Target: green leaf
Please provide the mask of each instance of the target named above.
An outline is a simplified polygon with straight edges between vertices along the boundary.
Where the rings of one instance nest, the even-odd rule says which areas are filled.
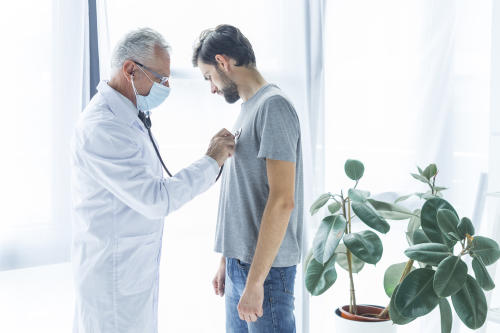
[[[332,257],[345,231],[346,221],[343,216],[337,215],[332,215],[323,219],[316,233],[313,243],[313,249],[314,257],[319,263],[324,264]]]
[[[458,215],[454,209],[446,200],[439,198],[432,198],[427,200],[422,207],[421,214],[421,222],[422,228],[427,237],[433,242],[438,243],[447,244],[447,243],[438,225],[437,216],[438,210],[442,209],[446,209],[451,210],[454,214],[458,216]]]
[[[406,195],[405,195],[397,198],[395,201],[395,203],[398,203],[404,201],[408,199],[414,195],[414,193]]]
[[[500,252],[499,245],[492,239],[486,237],[478,236],[473,237],[472,245],[471,254],[476,257],[480,257],[483,263],[487,266],[492,264],[498,260],[500,256]]]
[[[438,172],[436,164],[431,164],[425,168],[422,174],[427,180],[429,180],[436,175],[437,175],[437,171]]]
[[[336,212],[340,210],[341,206],[342,205],[338,202],[334,202],[328,206],[328,209],[331,214],[335,214]]]
[[[433,188],[437,191],[443,191],[449,189],[445,187],[436,186]]]
[[[495,284],[482,260],[478,257],[472,259],[472,267],[474,271],[475,276],[478,283],[484,290],[489,291],[495,288]]]
[[[453,232],[448,232],[446,235],[446,240],[448,245],[448,242],[452,242],[461,241],[460,236]],[[450,248],[454,246],[454,244],[449,246],[451,247]]]
[[[433,310],[438,305],[439,299],[433,288],[434,271],[426,268],[419,268],[408,274],[408,275],[401,283],[396,295],[395,304],[401,315],[408,318],[419,317],[427,314]]]
[[[313,296],[317,296],[323,293],[334,284],[337,278],[337,274],[335,268],[335,256],[334,256],[324,265],[323,265],[314,259],[310,261],[307,267],[305,278],[305,284],[307,289]]]
[[[441,333],[450,333],[452,328],[452,320],[453,320],[451,308],[447,299],[445,298],[440,298],[439,301],[439,305],[441,321]]]
[[[345,164],[344,167],[346,175],[351,179],[356,181],[363,177],[364,172],[364,167],[363,163],[357,160],[348,159]]]
[[[421,224],[420,217],[419,218],[420,212],[420,211],[421,210],[417,209],[413,211],[413,215],[410,219],[408,223],[407,230],[408,233],[413,234],[416,230],[420,228]]]
[[[407,263],[403,261],[403,263],[394,264],[388,267],[384,275],[384,289],[389,298],[390,297],[391,297],[396,287],[399,283],[402,275]],[[416,268],[412,267],[411,269],[412,271]]]
[[[433,195],[431,191],[428,191],[424,193],[415,193],[415,195],[421,199],[426,200],[428,200],[436,197],[437,196]]]
[[[471,329],[476,329],[482,326],[485,322],[488,308],[487,307],[486,299],[484,293],[475,279],[472,276],[468,275],[466,281],[462,288],[457,293],[452,296],[452,301],[455,311],[464,324]]]
[[[386,220],[378,215],[374,208],[364,203],[352,202],[352,208],[354,212],[359,218],[363,222],[370,227],[382,233],[386,233],[390,230],[390,226]]]
[[[347,249],[343,243],[339,244],[335,252],[336,259],[336,263],[342,268],[347,271],[349,271],[347,256]],[[351,253],[351,260],[352,272],[354,273],[358,273],[361,271],[365,264],[364,262]]]
[[[407,324],[415,319],[416,319],[416,317],[410,318],[405,317],[401,314],[399,310],[395,304],[395,301],[400,285],[397,285],[395,288],[390,301],[389,310],[389,314],[390,318],[394,324],[403,325]]]
[[[368,199],[368,201],[372,206],[378,213],[378,214],[384,218],[394,220],[405,220],[414,217],[416,215],[406,208],[398,205],[386,202],[379,201],[372,199]]]
[[[370,195],[370,192],[351,188],[351,189],[348,190],[348,194],[349,198],[353,201],[360,202],[365,202]]]
[[[470,219],[466,217],[463,217],[458,225],[458,227],[459,235],[461,239],[465,239],[467,233],[468,234],[471,236],[473,236],[475,232],[474,226],[473,225]]]
[[[417,168],[419,172],[419,174],[423,176],[423,171],[418,165]]]
[[[417,174],[411,173],[411,176],[416,179],[426,184],[429,184],[429,182],[427,178],[421,175]]]
[[[452,295],[462,288],[467,276],[467,271],[468,269],[466,263],[461,260],[459,256],[451,256],[441,261],[437,267],[433,283],[434,289],[437,295],[441,297],[447,297]]]
[[[431,243],[431,241],[425,234],[422,229],[419,229],[415,230],[412,237],[412,241],[414,245],[425,243]]]
[[[442,260],[446,258],[452,254],[447,246],[443,244],[437,243],[423,243],[412,246],[403,252],[411,259],[424,263],[435,266],[439,264]]]
[[[317,213],[329,200],[331,198],[331,194],[329,193],[325,193],[318,197],[316,200],[312,205],[310,209],[310,214],[313,215]]]
[[[349,250],[357,257],[367,263],[372,264],[376,264],[380,260],[382,255],[383,249],[382,243],[379,237],[373,232],[369,230],[365,230],[357,233],[352,233],[344,235],[344,243]]]
[[[303,274],[305,275],[309,262],[313,259],[313,249],[311,248],[308,252],[308,253],[303,262]]]
[[[417,209],[413,211],[414,216],[411,217],[408,223],[407,227],[406,236],[408,243],[410,246],[414,245],[413,239],[415,231],[419,229],[421,224],[419,214],[420,216],[420,211],[421,210]],[[429,242],[427,239],[425,242]]]
[[[438,226],[442,233],[448,237],[452,236],[452,238],[456,240],[460,240],[459,235],[458,225],[460,221],[458,217],[455,213],[448,209],[439,209],[437,213],[437,218]]]

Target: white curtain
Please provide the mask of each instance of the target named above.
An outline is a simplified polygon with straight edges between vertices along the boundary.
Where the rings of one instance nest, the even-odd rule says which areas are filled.
[[[3,17],[0,23],[0,36],[5,46],[0,54],[0,59],[4,65],[1,87],[4,112],[0,126],[0,147],[4,157],[0,166],[0,295],[0,332],[71,332],[74,302],[69,260],[71,239],[69,142],[76,119],[89,98],[88,67],[88,1],[41,0],[37,1],[11,1],[3,5]]]
[[[0,226],[0,270],[40,265],[67,261],[69,257],[70,227],[69,154],[69,140],[76,117],[88,98],[87,70],[87,1],[44,0],[35,2],[10,2],[1,23],[1,36],[9,51],[2,52],[0,58],[6,66],[1,84],[3,106],[5,110],[0,132],[0,145],[6,161],[0,165],[1,184],[0,197],[2,212]]]
[[[53,152],[53,163],[52,172],[53,220],[63,231],[64,252],[69,260],[69,253],[71,222],[70,171],[70,142],[78,116],[90,99],[89,36],[89,20],[88,1],[69,2],[62,0],[54,0],[54,35],[52,71],[54,80],[53,84],[53,103],[52,118],[54,129],[51,145]]]
[[[491,105],[490,126],[489,130],[490,138],[489,157],[488,188],[488,192],[493,193],[500,193],[500,92],[500,2],[494,1],[492,7],[492,24],[491,47]],[[500,196],[486,196],[486,217],[481,228],[481,232],[500,242]],[[494,280],[497,287],[488,296],[491,308],[497,312],[497,318],[500,311],[500,265],[497,263],[488,267],[490,273]],[[500,322],[488,321],[487,330],[492,332],[500,330]]]

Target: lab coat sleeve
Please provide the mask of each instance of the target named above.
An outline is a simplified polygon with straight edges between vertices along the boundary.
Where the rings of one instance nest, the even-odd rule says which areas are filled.
[[[205,156],[179,172],[170,178],[159,177],[152,172],[151,165],[152,161],[145,159],[142,149],[132,138],[137,135],[132,129],[111,122],[95,125],[90,131],[75,138],[76,146],[75,153],[78,167],[90,177],[107,189],[128,206],[150,219],[157,219],[162,218],[179,208],[199,194],[205,191],[214,184],[219,170],[218,163],[209,156]]]

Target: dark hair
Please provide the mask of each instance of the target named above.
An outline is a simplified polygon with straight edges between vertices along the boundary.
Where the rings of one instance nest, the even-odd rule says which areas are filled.
[[[194,48],[193,53],[192,62],[194,67],[197,67],[198,60],[200,60],[204,63],[213,65],[217,64],[215,57],[218,54],[225,55],[235,60],[236,62],[236,66],[256,66],[256,61],[255,56],[251,45],[248,39],[243,35],[239,29],[233,26],[224,24],[218,26],[214,29],[208,29],[202,32]]]

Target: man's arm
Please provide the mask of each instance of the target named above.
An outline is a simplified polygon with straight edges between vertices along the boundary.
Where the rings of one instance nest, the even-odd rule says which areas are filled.
[[[294,207],[295,181],[295,163],[284,161],[266,159],[267,174],[270,190],[268,200],[263,215],[260,228],[256,249],[247,280],[246,286],[239,303],[238,307],[238,311],[242,320],[251,321],[256,321],[263,313],[262,308],[264,293],[264,282],[269,272],[283,240],[286,232],[291,214]]]
[[[161,178],[151,172],[151,161],[144,159],[141,147],[130,139],[135,135],[128,127],[110,121],[100,123],[86,133],[79,134],[76,138],[74,144],[74,157],[76,166],[137,212],[151,219],[160,219],[177,209],[214,184],[219,168],[230,155],[234,154],[234,137],[228,130],[221,130],[212,140],[206,156],[180,171],[170,178]]]

